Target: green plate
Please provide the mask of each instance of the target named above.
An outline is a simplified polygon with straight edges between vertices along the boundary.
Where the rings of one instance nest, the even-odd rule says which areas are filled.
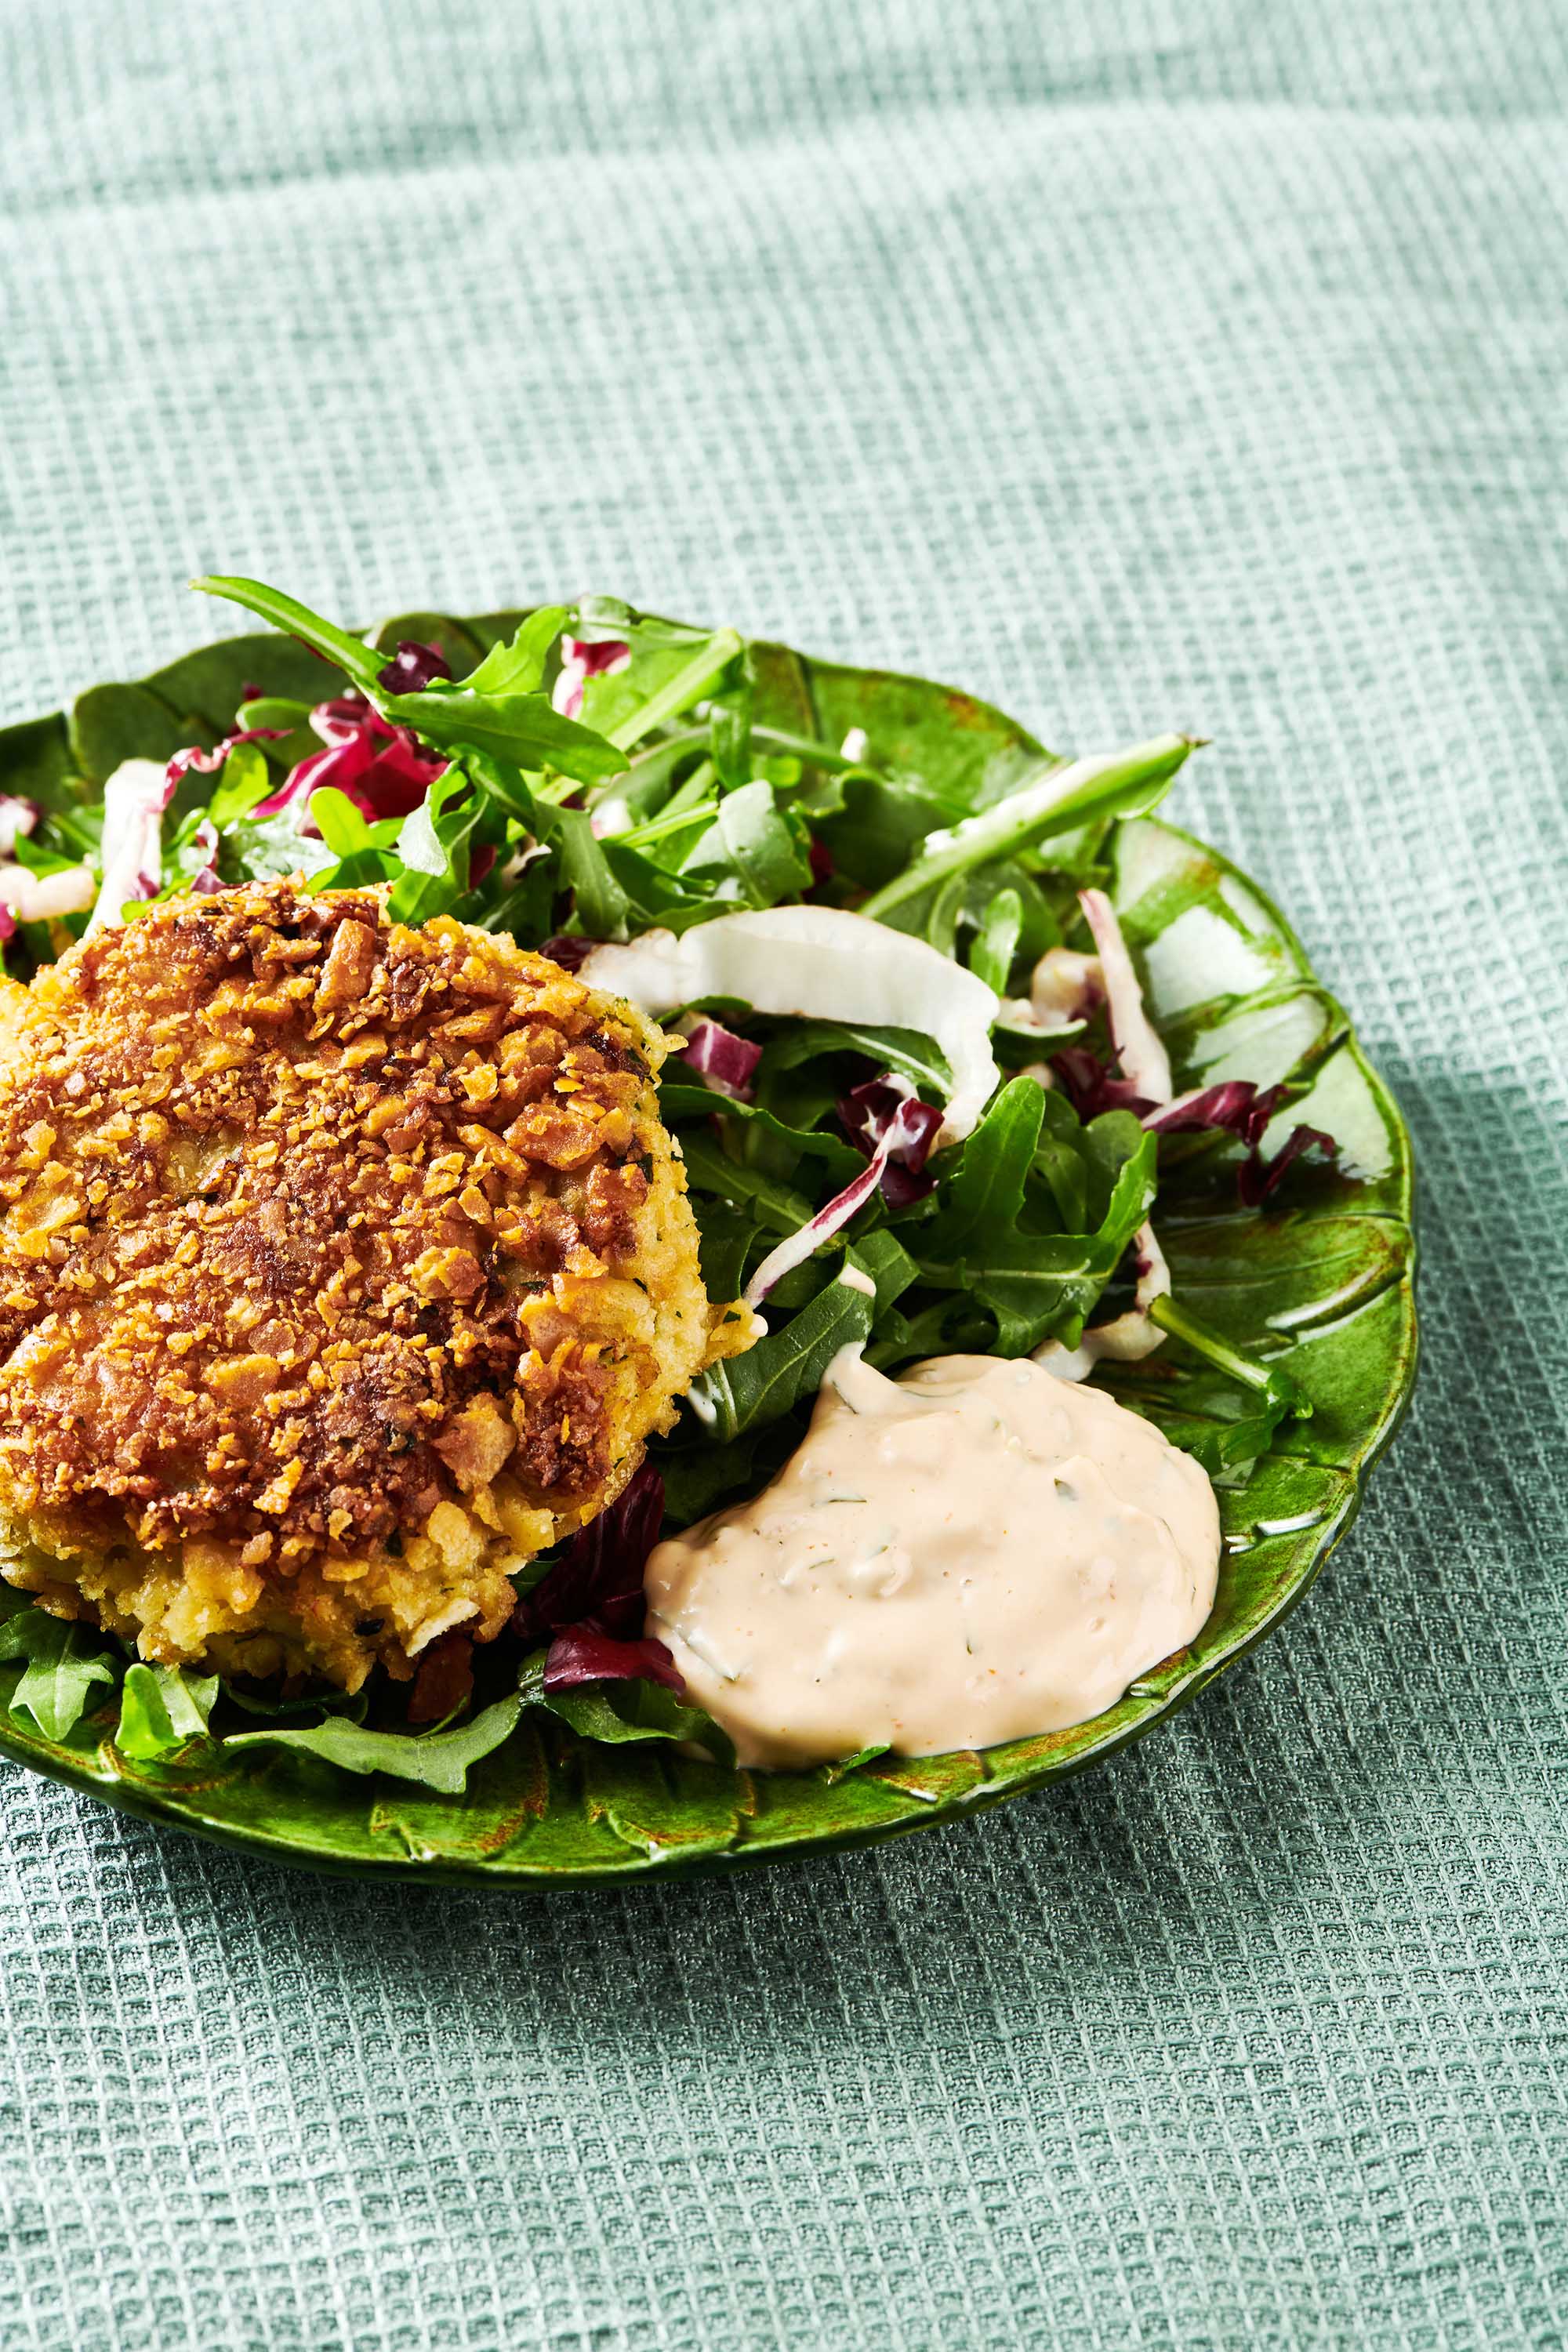
[[[1142,953],[1152,1003],[1183,1087],[1232,1076],[1306,1086],[1290,1115],[1332,1132],[1342,1147],[1333,1171],[1305,1163],[1288,1181],[1284,1204],[1262,1214],[1237,1206],[1226,1144],[1189,1147],[1162,1182],[1160,1229],[1178,1294],[1239,1341],[1288,1364],[1316,1409],[1221,1496],[1226,1547],[1215,1610],[1195,1643],[1140,1680],[1116,1706],[1086,1725],[985,1751],[876,1764],[835,1782],[823,1773],[745,1774],[646,1749],[576,1744],[563,1726],[531,1724],[470,1772],[467,1795],[444,1799],[279,1751],[249,1750],[186,1769],[135,1765],[112,1748],[113,1711],[54,1744],[24,1715],[0,1709],[0,1752],[128,1811],[281,1861],[369,1876],[466,1879],[499,1886],[577,1884],[799,1857],[936,1825],[1078,1771],[1160,1723],[1279,1623],[1309,1586],[1357,1510],[1364,1475],[1389,1438],[1411,1389],[1416,1361],[1410,1139],[1396,1108],[1285,921],[1256,886],[1215,851],[1163,823],[1140,819],[1119,830],[1113,895],[1129,937]],[[159,757],[225,729],[245,686],[319,699],[333,675],[291,640],[268,634],[208,646],[138,684],[91,688],[65,713],[0,731],[0,790],[67,802],[130,755]],[[923,680],[816,662],[779,646],[757,646],[758,720],[833,740],[864,726],[882,760],[994,796],[1040,749],[1018,725],[972,696]],[[1145,1365],[1109,1373],[1110,1383],[1170,1427],[1226,1410],[1212,1378],[1171,1342]],[[501,614],[466,622],[419,613],[388,622],[382,636],[435,638],[470,661],[519,617]]]

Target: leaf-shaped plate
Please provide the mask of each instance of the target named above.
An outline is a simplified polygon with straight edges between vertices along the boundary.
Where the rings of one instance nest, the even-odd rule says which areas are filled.
[[[1215,1610],[1196,1642],[1139,1681],[1117,1706],[1086,1725],[986,1751],[879,1762],[849,1774],[732,1772],[649,1748],[579,1745],[563,1725],[530,1723],[471,1771],[466,1796],[432,1797],[278,1750],[207,1751],[201,1764],[166,1769],[125,1759],[110,1744],[113,1706],[58,1744],[43,1738],[28,1716],[0,1709],[0,1753],[123,1808],[280,1861],[373,1876],[448,1877],[526,1887],[731,1866],[863,1843],[951,1819],[1080,1769],[1166,1718],[1279,1622],[1306,1590],[1356,1511],[1365,1472],[1388,1440],[1410,1391],[1416,1359],[1409,1138],[1395,1108],[1286,923],[1257,887],[1215,852],[1163,823],[1142,819],[1117,835],[1113,894],[1129,937],[1142,952],[1152,1005],[1183,1087],[1231,1076],[1307,1085],[1290,1115],[1332,1132],[1342,1146],[1335,1169],[1299,1171],[1284,1207],[1262,1213],[1237,1206],[1227,1142],[1195,1141],[1163,1180],[1158,1222],[1177,1286],[1210,1322],[1289,1368],[1316,1410],[1221,1494],[1226,1546]],[[0,790],[69,802],[129,755],[158,756],[223,730],[246,683],[269,693],[321,696],[332,674],[288,638],[265,634],[209,646],[138,684],[97,687],[64,713],[0,732]],[[835,740],[861,726],[884,761],[994,798],[1040,750],[1018,725],[971,696],[928,681],[813,661],[781,646],[755,646],[758,720]],[[1172,1342],[1148,1363],[1110,1374],[1127,1396],[1172,1428],[1225,1415],[1227,1399]],[[441,640],[465,667],[520,617],[502,614],[465,621],[420,613],[388,622],[382,635]]]

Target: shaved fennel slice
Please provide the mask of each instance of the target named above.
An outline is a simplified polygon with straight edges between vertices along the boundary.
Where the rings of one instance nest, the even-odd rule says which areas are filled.
[[[762,1013],[834,1020],[860,1026],[909,1028],[931,1037],[946,1059],[953,1080],[938,1143],[959,1141],[972,1131],[999,1077],[989,1038],[999,1001],[990,985],[925,942],[851,911],[795,904],[721,917],[679,935],[656,929],[627,943],[597,946],[579,970],[587,984],[626,998],[655,1017],[711,996],[739,999]]]
[[[1142,989],[1115,911],[1104,893],[1089,888],[1079,893],[1079,901],[1096,943],[1100,976],[1107,1001],[1112,1038],[1124,1076],[1156,1108],[1144,1123],[1157,1126],[1157,1108],[1172,1103],[1173,1084],[1169,1058],[1145,1012]],[[1163,1345],[1164,1334],[1147,1311],[1155,1299],[1171,1292],[1170,1271],[1151,1224],[1145,1223],[1134,1237],[1138,1273],[1133,1308],[1109,1322],[1084,1331],[1079,1348],[1069,1350],[1053,1339],[1035,1351],[1035,1360],[1058,1377],[1081,1381],[1099,1360],[1139,1361]]]
[[[93,903],[97,885],[91,867],[84,864],[41,875],[19,865],[0,864],[0,904],[9,919],[25,923],[52,920],[88,909]],[[0,923],[0,936],[8,937],[11,931]]]
[[[1034,1351],[1034,1360],[1054,1376],[1074,1381],[1084,1380],[1100,1360],[1139,1361],[1163,1345],[1165,1335],[1147,1311],[1156,1298],[1171,1294],[1171,1272],[1150,1223],[1145,1223],[1134,1237],[1133,1246],[1139,1262],[1134,1307],[1105,1324],[1084,1330],[1079,1347],[1069,1350],[1058,1340],[1047,1340]]]
[[[1123,1075],[1142,1097],[1152,1104],[1168,1103],[1173,1088],[1168,1055],[1144,1012],[1142,990],[1119,921],[1109,898],[1100,890],[1088,889],[1079,892],[1079,902],[1096,944],[1108,1005],[1110,1027]]]
[[[754,1308],[760,1306],[774,1284],[805,1261],[854,1217],[877,1192],[894,1153],[925,1145],[929,1133],[927,1107],[910,1097],[893,1114],[865,1168],[837,1196],[780,1244],[762,1261],[744,1291],[742,1303]]]
[[[162,763],[134,758],[120,764],[104,787],[104,813],[100,862],[101,881],[88,929],[88,936],[103,928],[121,926],[125,903],[155,896],[161,885],[162,861],[161,828],[163,813],[176,789]]]

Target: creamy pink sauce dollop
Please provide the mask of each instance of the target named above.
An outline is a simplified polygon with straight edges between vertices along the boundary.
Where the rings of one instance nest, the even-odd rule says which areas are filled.
[[[1216,1499],[1202,1468],[1106,1393],[1059,1381],[1031,1361],[962,1356],[929,1360],[891,1381],[846,1349],[829,1366],[806,1439],[764,1492],[657,1547],[647,1564],[648,1631],[669,1645],[691,1695],[733,1738],[742,1764],[798,1768],[884,1744],[907,1756],[992,1745],[1084,1722],[1115,1703],[1134,1679],[1193,1640],[1212,1609],[1221,1548]]]

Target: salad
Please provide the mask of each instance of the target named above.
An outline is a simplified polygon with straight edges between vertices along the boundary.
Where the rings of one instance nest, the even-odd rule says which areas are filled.
[[[447,1793],[534,1708],[591,1741],[669,1740],[724,1761],[728,1744],[643,1628],[642,1569],[657,1539],[762,1486],[798,1446],[828,1365],[848,1345],[883,1373],[936,1356],[1032,1357],[1069,1380],[1177,1345],[1210,1367],[1214,1411],[1170,1433],[1221,1482],[1267,1451],[1281,1421],[1308,1408],[1288,1376],[1213,1330],[1173,1288],[1159,1242],[1161,1160],[1206,1154],[1215,1184],[1264,1208],[1331,1139],[1292,1119],[1289,1088],[1235,1080],[1179,1094],[1107,889],[1115,826],[1158,805],[1195,744],[1174,734],[1105,757],[921,772],[858,730],[833,742],[754,716],[775,649],[657,619],[606,597],[539,609],[467,664],[440,644],[406,639],[390,655],[254,581],[196,583],[258,614],[330,664],[320,699],[243,694],[220,738],[120,766],[99,793],[0,803],[0,920],[10,973],[25,980],[89,929],[142,920],[153,907],[302,874],[313,891],[383,891],[393,920],[416,927],[445,915],[545,956],[605,994],[627,998],[678,1034],[659,1085],[660,1113],[682,1156],[709,1298],[736,1301],[751,1344],[711,1361],[614,1503],[520,1576],[510,1635],[461,1664],[436,1722],[410,1720],[405,1691],[374,1679],[350,1696],[130,1662],[105,1638],[10,1596],[0,1655],[24,1664],[12,1700],[56,1740],[117,1696],[121,1752],[155,1763],[205,1739],[299,1748],[353,1772],[382,1771]]]

